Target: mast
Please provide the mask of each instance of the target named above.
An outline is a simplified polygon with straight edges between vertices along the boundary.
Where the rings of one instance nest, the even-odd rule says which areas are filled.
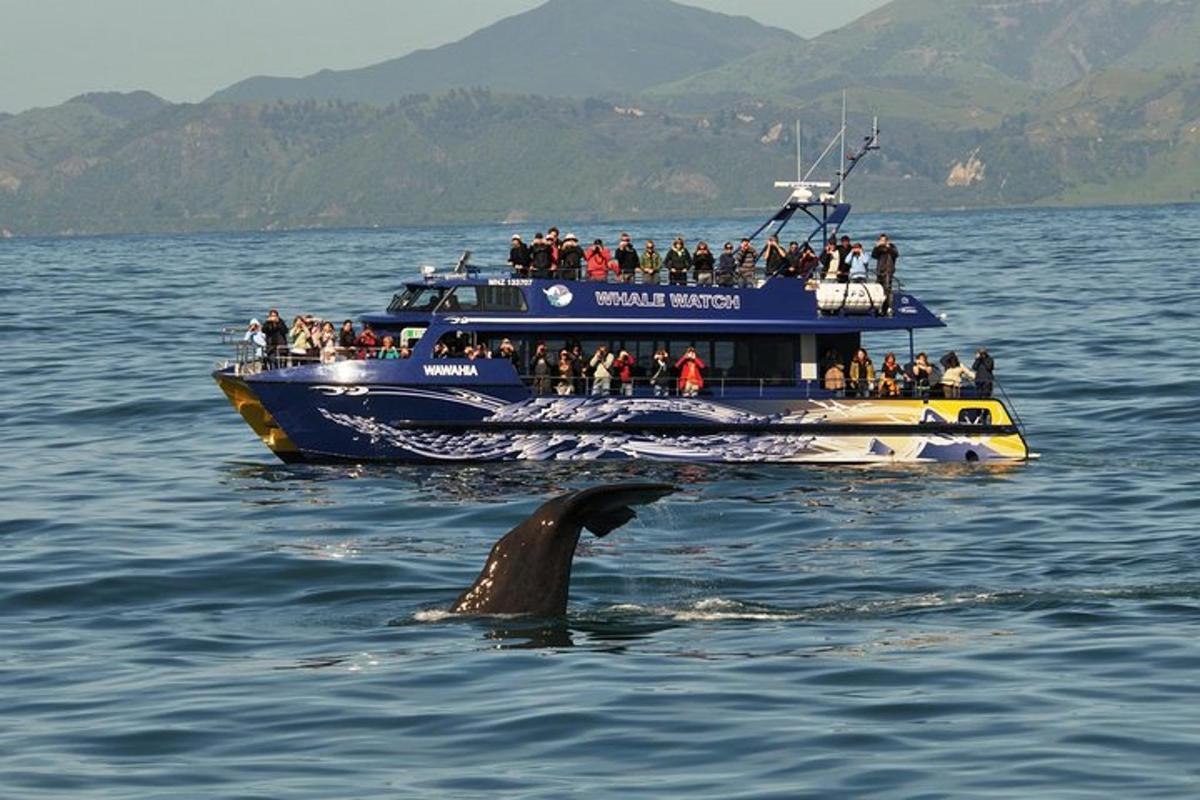
[[[842,109],[840,135],[841,151],[838,172],[839,181],[838,192],[838,203],[844,203],[844,184],[846,156],[846,147],[845,140],[847,123],[846,112],[846,91],[843,89],[842,98]]]
[[[804,181],[802,154],[801,127],[800,119],[796,119],[796,137],[797,159],[797,182]]]

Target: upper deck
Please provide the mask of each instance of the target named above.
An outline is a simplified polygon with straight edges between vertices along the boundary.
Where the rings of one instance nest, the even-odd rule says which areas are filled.
[[[734,334],[811,334],[903,330],[941,327],[945,324],[908,291],[895,291],[889,312],[882,311],[882,287],[876,283],[848,283],[808,281],[774,276],[751,288],[622,283],[530,278],[445,276],[406,284],[405,292],[396,296],[387,313],[366,315],[363,319],[379,330],[435,326],[479,331],[534,332],[580,331],[617,332],[634,330],[651,335],[701,331]]]

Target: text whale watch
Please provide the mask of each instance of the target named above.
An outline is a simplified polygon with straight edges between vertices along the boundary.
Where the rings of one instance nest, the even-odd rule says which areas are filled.
[[[916,332],[945,325],[895,278],[899,249],[882,235],[869,250],[851,242],[846,223],[851,205],[839,201],[840,185],[788,181],[791,194],[784,206],[753,234],[724,246],[719,261],[704,244],[675,240],[666,256],[622,240],[615,255],[599,241],[587,249],[589,281],[568,265],[576,237],[568,235],[533,266],[521,259],[516,236],[511,269],[485,271],[470,265],[468,252],[448,274],[425,268],[396,295],[386,310],[341,329],[299,316],[267,340],[260,331],[230,331],[237,355],[213,375],[246,422],[272,451],[287,462],[370,461],[417,462],[596,459],[632,459],[727,462],[870,463],[951,461],[1018,462],[1030,458],[1022,427],[994,377],[994,361],[982,350],[971,370],[952,353],[931,360],[916,352]],[[777,236],[793,217],[814,223],[807,238],[784,247]],[[874,361],[864,349],[866,341],[894,352]],[[845,174],[876,146],[874,131]]]

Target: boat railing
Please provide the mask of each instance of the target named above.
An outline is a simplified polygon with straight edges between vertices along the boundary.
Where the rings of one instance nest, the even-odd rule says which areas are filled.
[[[993,380],[994,391],[998,393],[1004,405],[1022,437],[1027,437],[1026,426],[1017,409],[1015,404],[1000,382]]]
[[[245,338],[245,329],[224,326],[221,330],[221,343],[232,349],[232,356],[217,365],[220,369],[233,368],[236,375],[252,374],[266,370],[322,363],[321,351],[317,348],[309,349],[299,352],[287,346],[271,348],[258,346]],[[332,362],[378,358],[382,347],[365,347],[335,348]]]

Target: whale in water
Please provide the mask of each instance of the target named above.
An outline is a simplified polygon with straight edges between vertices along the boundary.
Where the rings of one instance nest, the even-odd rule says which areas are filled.
[[[631,506],[651,503],[677,490],[669,484],[628,483],[603,485],[563,495],[548,501],[494,544],[486,563],[473,585],[463,592],[451,608],[452,612],[468,614],[521,614],[551,617],[565,615],[574,552],[582,530],[586,528],[598,537],[603,537],[636,517]]]

